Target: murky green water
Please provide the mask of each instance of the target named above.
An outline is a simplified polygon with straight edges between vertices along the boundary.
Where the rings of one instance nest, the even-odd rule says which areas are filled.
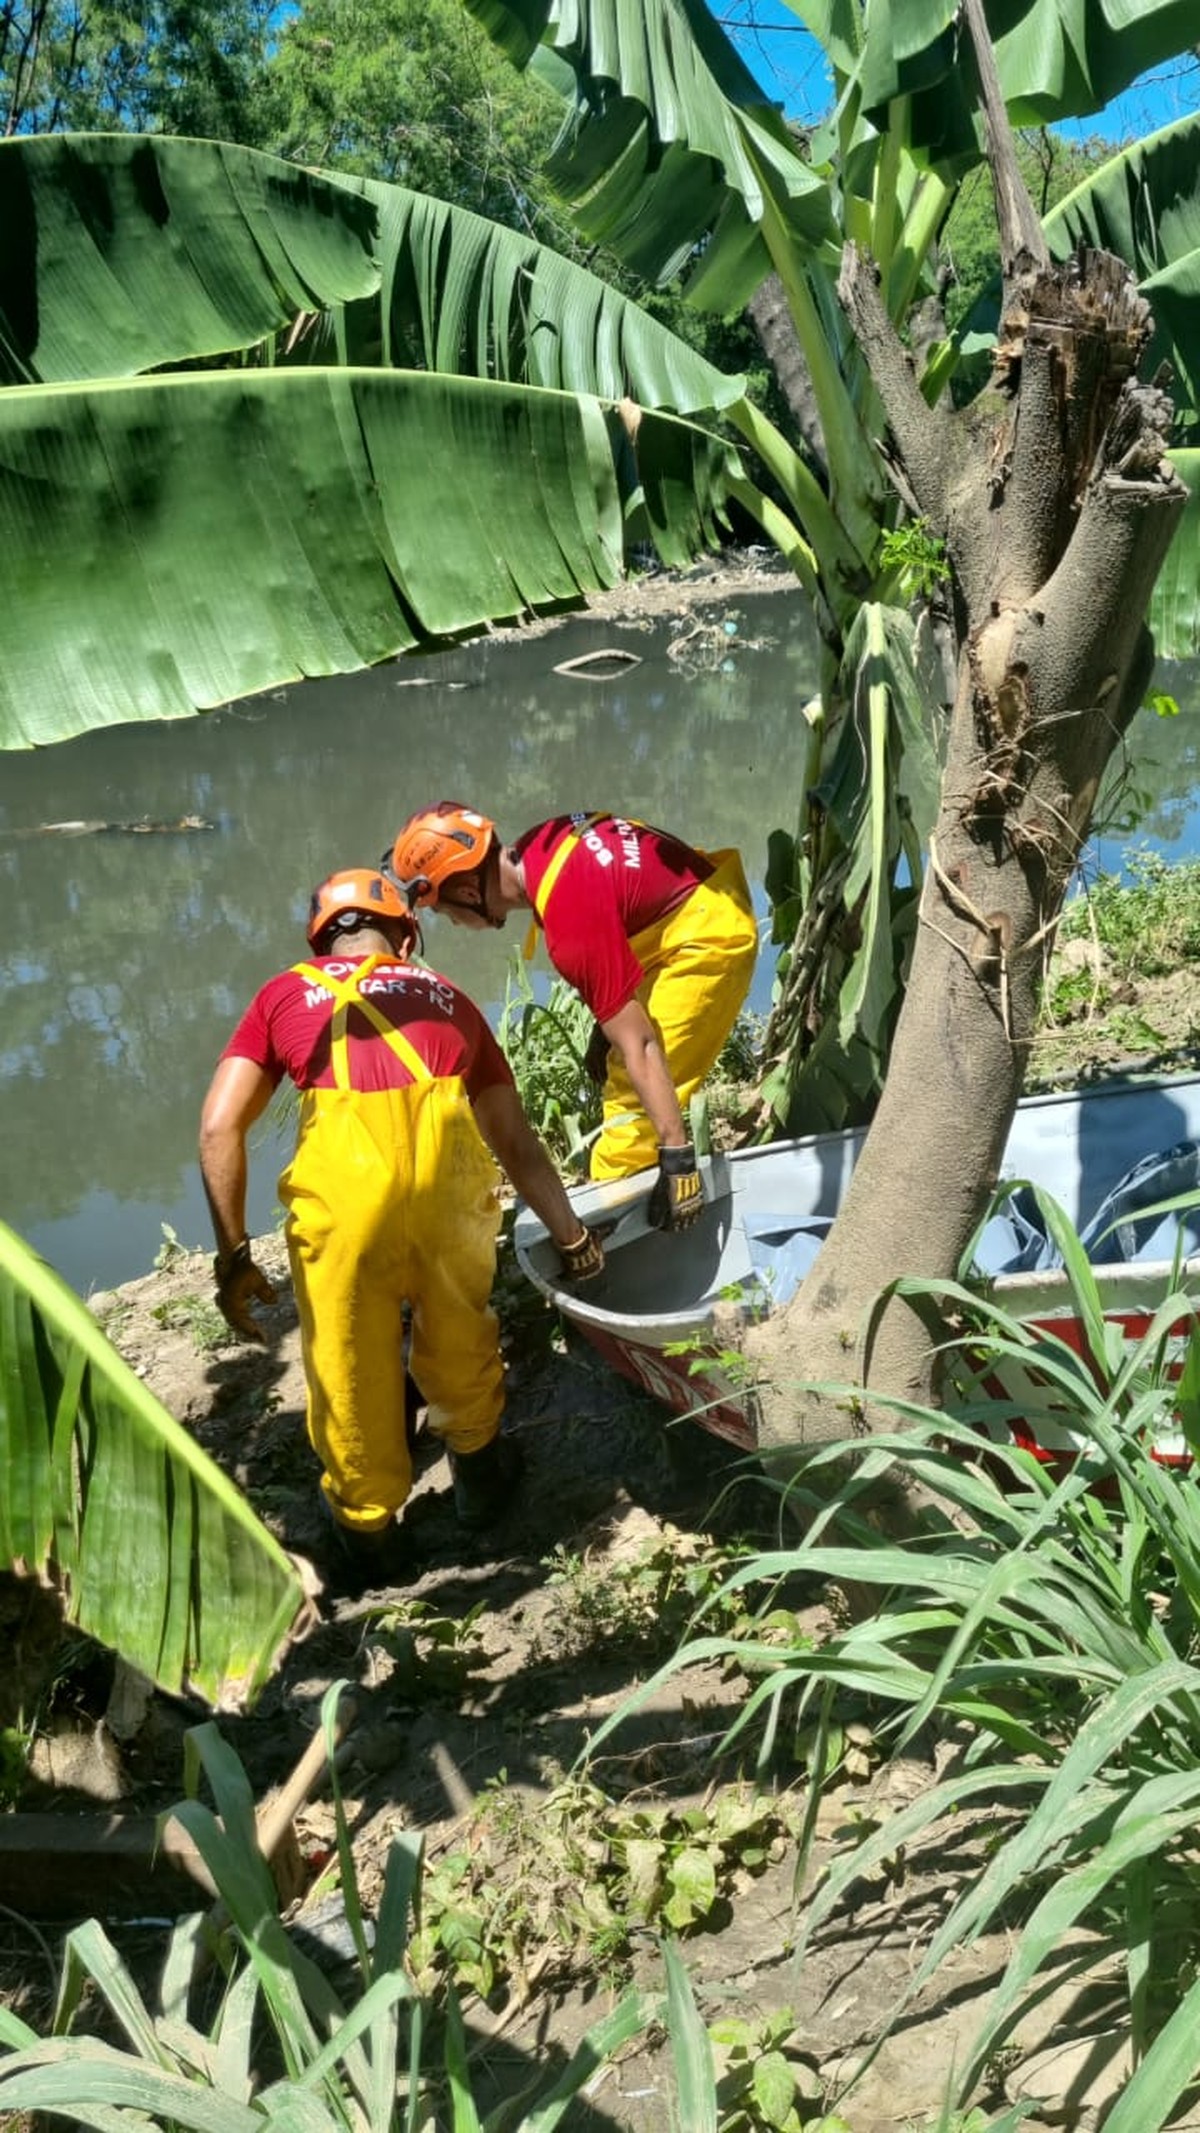
[[[340,864],[374,864],[401,818],[422,800],[451,795],[486,807],[508,836],[557,809],[608,805],[671,825],[704,845],[738,844],[753,884],[762,879],[769,829],[794,820],[802,755],[799,709],[814,690],[814,640],[804,604],[786,589],[711,608],[692,622],[633,629],[581,618],[536,641],[479,644],[446,656],[284,690],[200,720],[110,730],[49,751],[4,758],[0,861],[8,923],[0,967],[0,1210],[83,1292],[141,1274],[152,1263],[167,1222],[188,1245],[210,1241],[194,1153],[199,1106],[216,1058],[238,1015],[262,979],[303,952],[303,919],[311,884]],[[1141,720],[1127,775],[1150,839],[1179,852],[1198,849],[1200,669],[1177,669],[1168,682],[1187,708],[1177,721]],[[524,931],[513,920],[503,934],[479,937],[433,923],[426,938],[430,958],[493,1010]],[[274,1179],[286,1151],[277,1133],[256,1147],[249,1214],[254,1228],[274,1220]],[[614,643],[641,660],[605,682],[552,672],[556,663]],[[46,823],[176,824],[188,816],[211,826],[193,830],[43,832]],[[752,1004],[768,1004],[772,956],[762,955]],[[1120,843],[1106,841],[1104,864],[1118,864]]]
[[[210,1239],[193,1153],[199,1107],[217,1056],[243,1006],[266,975],[304,952],[303,920],[312,883],[340,864],[375,864],[399,821],[424,799],[459,796],[492,811],[506,835],[558,809],[609,805],[672,825],[702,844],[738,844],[752,880],[762,878],[768,830],[794,806],[801,752],[796,710],[813,691],[814,657],[808,616],[797,598],[778,591],[708,612],[704,631],[679,623],[639,631],[584,619],[530,643],[483,643],[443,657],[295,687],[196,721],[115,729],[4,763],[0,861],[9,923],[0,965],[1,1206],[5,1217],[84,1293],[147,1270],[168,1222],[188,1245]],[[503,933],[480,938],[435,922],[426,933],[429,957],[488,1006],[498,1006],[524,930],[514,919]],[[553,673],[555,663],[613,643],[641,659],[609,682]],[[258,1148],[252,1173],[251,1224],[270,1224],[282,1151],[277,1137]],[[48,822],[176,823],[188,816],[212,825],[197,831],[40,833]],[[769,998],[770,957],[763,958],[756,998]]]

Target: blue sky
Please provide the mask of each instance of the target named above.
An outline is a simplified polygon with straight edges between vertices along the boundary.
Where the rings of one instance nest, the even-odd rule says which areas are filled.
[[[708,0],[712,11],[736,44],[744,61],[773,100],[781,101],[789,115],[805,121],[820,118],[828,107],[831,90],[822,50],[782,0]],[[1181,62],[1160,69],[1136,84],[1102,114],[1062,125],[1062,132],[1082,138],[1099,133],[1114,140],[1143,135],[1200,108],[1200,68],[1194,60],[1185,72]]]

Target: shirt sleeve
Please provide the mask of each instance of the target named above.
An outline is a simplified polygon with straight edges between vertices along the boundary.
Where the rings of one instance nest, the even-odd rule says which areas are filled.
[[[221,1054],[221,1058],[244,1058],[259,1066],[271,1079],[274,1086],[279,1084],[285,1069],[272,1040],[268,1000],[269,987],[263,987],[246,1010]]]
[[[464,1000],[464,1006],[470,1010],[468,1021],[476,1026],[468,1032],[473,1038],[464,1082],[468,1096],[472,1101],[487,1089],[495,1086],[514,1083],[514,1076],[500,1045],[482,1015],[471,1001]]]
[[[547,914],[545,933],[547,954],[557,970],[579,993],[599,1023],[609,1021],[635,995],[645,972],[631,949],[613,896],[589,882],[571,879],[569,871],[561,878]]]

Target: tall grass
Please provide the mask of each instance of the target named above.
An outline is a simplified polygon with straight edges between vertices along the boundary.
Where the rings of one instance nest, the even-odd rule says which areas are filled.
[[[1023,1324],[961,1283],[937,1285],[939,1305],[959,1314],[963,1330],[951,1344],[953,1412],[893,1402],[894,1432],[822,1447],[781,1490],[803,1539],[750,1558],[705,1602],[681,1651],[592,1737],[592,1749],[677,1668],[714,1660],[743,1667],[751,1688],[725,1743],[752,1746],[762,1767],[806,1753],[814,1775],[799,1872],[806,1876],[822,1776],[834,1766],[847,1699],[867,1702],[876,1739],[900,1754],[929,1728],[956,1727],[967,1743],[957,1768],[831,1864],[806,1898],[799,1959],[863,1877],[955,1815],[1003,1808],[995,1849],[964,1879],[888,2018],[891,2027],[956,1951],[1003,1926],[1013,1948],[957,2083],[960,2108],[978,2093],[987,2065],[1045,1991],[1045,1968],[1070,1931],[1087,1925],[1114,1951],[1123,1975],[1134,2074],[1105,2121],[1106,2133],[1158,2133],[1200,2069],[1200,1853],[1200,1495],[1192,1475],[1157,1465],[1148,1449],[1172,1427],[1200,1454],[1200,1356],[1194,1301],[1181,1278],[1135,1343],[1105,1322],[1095,1281],[1065,1218],[1056,1216],[1082,1341]],[[705,1631],[705,1612],[758,1591],[765,1614],[781,1582],[802,1577],[874,1591],[876,1607],[813,1650]],[[1053,1471],[1010,1441],[984,1445],[978,1426],[1019,1417],[983,1390],[1005,1374],[1027,1400],[1039,1398],[1082,1448],[1072,1465]],[[930,1508],[902,1543],[882,1532],[868,1507],[885,1481],[916,1485]],[[928,1298],[935,1285],[902,1281],[898,1292]],[[851,1387],[813,1387],[843,1400]]]
[[[587,1074],[584,1061],[594,1025],[592,1015],[578,994],[564,980],[555,978],[545,1002],[538,1001],[527,966],[519,953],[510,959],[503,1005],[496,1034],[511,1067],[526,1116],[561,1168],[583,1174],[588,1144],[600,1126],[601,1114],[600,1086]]]
[[[279,1917],[272,1877],[256,1842],[253,1798],[242,1766],[211,1723],[189,1735],[193,1758],[210,1783],[213,1809],[190,1797],[177,1810],[211,1873],[230,1922],[213,1944],[211,1925],[198,1915],[181,1921],[170,1937],[157,2009],[147,2003],[103,1927],[93,1919],[68,1935],[52,2034],[44,2040],[10,2011],[0,2008],[0,2116],[23,2111],[49,2113],[109,2133],[123,2124],[192,2129],[198,2133],[490,2133],[553,2133],[586,2082],[661,2011],[659,2000],[631,1991],[590,2030],[563,2069],[534,2069],[533,2095],[483,2115],[475,2099],[466,2027],[452,1986],[437,2007],[417,1990],[405,1962],[410,1927],[420,1920],[422,1839],[405,1832],[391,1842],[372,1936],[364,1921],[348,1828],[333,1763],[336,1708],[342,1685],[332,1687],[321,1709],[334,1791],[340,1885],[355,1952],[352,1991],[344,1998],[290,1937]],[[121,2047],[72,2029],[86,1999],[94,2023],[97,1999],[125,2042]],[[206,2025],[195,2014],[210,1954],[221,1986]]]

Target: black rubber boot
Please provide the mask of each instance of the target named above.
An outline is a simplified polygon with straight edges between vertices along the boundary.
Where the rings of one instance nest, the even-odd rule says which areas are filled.
[[[487,1445],[472,1453],[450,1452],[455,1510],[460,1524],[469,1529],[483,1528],[497,1520],[504,1511],[524,1468],[524,1453],[514,1438],[498,1434]]]
[[[404,1419],[407,1445],[411,1462],[415,1458],[419,1431],[419,1416],[425,1406],[424,1398],[410,1372],[406,1371],[404,1387]]]
[[[411,1546],[401,1526],[394,1521],[380,1529],[364,1531],[344,1525],[334,1515],[323,1492],[321,1498],[325,1522],[326,1544],[322,1552],[322,1564],[330,1592],[352,1597],[368,1591],[387,1591],[410,1583],[415,1570]]]

